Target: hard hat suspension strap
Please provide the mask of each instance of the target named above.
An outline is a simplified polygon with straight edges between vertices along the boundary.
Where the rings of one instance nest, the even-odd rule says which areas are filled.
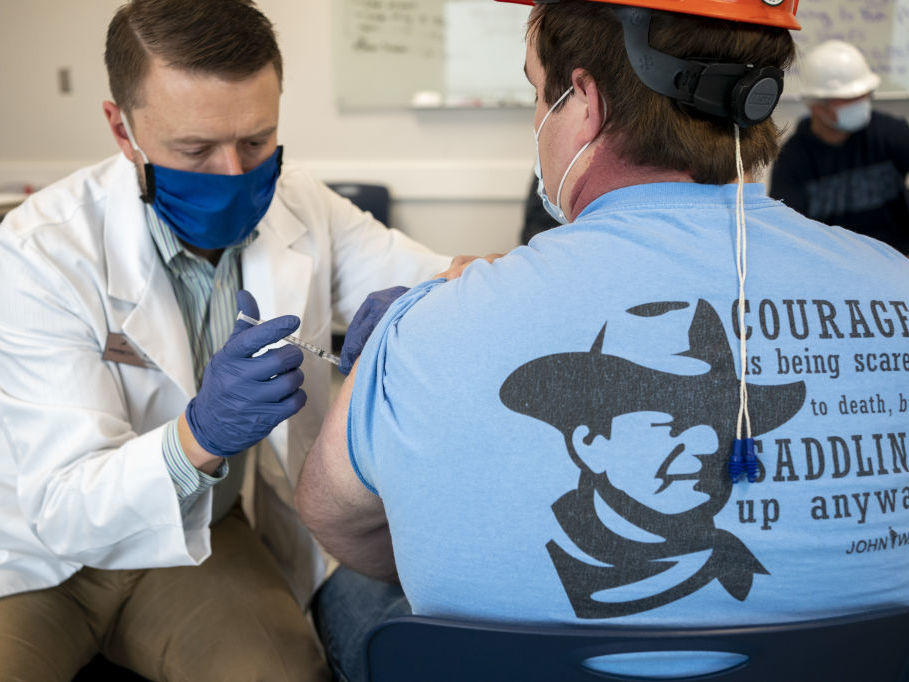
[[[778,103],[783,87],[783,72],[775,67],[755,67],[751,65],[681,59],[653,49],[648,42],[652,13],[650,9],[624,6],[612,9],[622,23],[626,50],[630,62],[638,78],[650,89],[678,101],[680,105],[713,116],[733,121],[741,127],[748,127],[768,119]]]

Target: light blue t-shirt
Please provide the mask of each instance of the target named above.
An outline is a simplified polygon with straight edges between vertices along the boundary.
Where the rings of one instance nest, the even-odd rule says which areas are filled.
[[[747,252],[746,317],[750,421],[762,464],[759,482],[731,485],[726,469],[739,407],[738,279],[735,267],[735,186],[662,183],[618,189],[595,200],[572,224],[545,232],[493,264],[477,261],[454,282],[431,281],[413,289],[389,310],[363,351],[351,403],[347,437],[353,466],[367,487],[381,496],[388,516],[401,584],[416,614],[522,622],[702,626],[790,621],[832,616],[909,602],[909,260],[880,242],[809,220],[764,195],[762,185],[746,185]]]

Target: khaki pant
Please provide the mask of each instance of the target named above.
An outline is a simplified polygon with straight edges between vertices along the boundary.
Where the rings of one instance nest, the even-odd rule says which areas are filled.
[[[311,625],[293,597],[272,557],[256,538],[239,508],[212,528],[212,555],[201,566],[115,571],[84,568],[56,588],[19,594],[0,599],[0,679],[4,682],[69,681],[99,650],[109,659],[150,679],[177,682],[219,682],[328,680],[328,674]]]

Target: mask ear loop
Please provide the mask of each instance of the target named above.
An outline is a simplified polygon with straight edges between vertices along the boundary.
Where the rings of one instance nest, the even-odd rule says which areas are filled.
[[[563,93],[549,109],[541,121],[539,126],[534,129],[534,137],[537,155],[535,170],[535,174],[539,180],[539,184],[542,189],[541,198],[545,197],[545,201],[551,203],[542,181],[542,174],[541,161],[539,147],[539,139],[543,128],[545,124],[561,103],[573,93],[575,87],[571,86]],[[564,211],[561,216],[564,218]],[[560,213],[562,208],[559,208]]]
[[[138,145],[132,132],[126,113],[122,111],[121,121],[127,134],[128,139],[132,147],[132,149],[140,154],[145,164],[149,163],[148,158]]]
[[[142,149],[138,145],[132,132],[126,113],[122,112],[121,120],[133,150],[140,154],[144,164],[143,169],[145,177],[145,193],[140,197],[147,203],[153,203],[154,199],[155,191],[154,172],[148,158]]]
[[[536,142],[538,143],[540,132],[550,116],[551,116],[558,107],[574,90],[573,86],[568,88],[552,106],[542,120],[538,128],[534,132]]]
[[[739,408],[737,420],[736,437],[733,444],[733,451],[729,461],[729,472],[733,483],[737,482],[744,472],[749,482],[755,482],[758,472],[757,462],[748,406],[748,392],[746,380],[747,354],[747,346],[744,319],[745,311],[745,284],[747,273],[747,236],[744,205],[744,170],[741,152],[741,128],[734,123],[737,179],[736,206],[736,264],[739,283],[738,316],[740,369],[739,398]],[[745,427],[745,436],[743,440],[743,419]]]
[[[586,143],[576,154],[568,166],[562,178],[557,191],[556,205],[563,215],[567,215],[561,205],[561,196],[564,185],[571,170],[578,159],[596,139],[596,137]],[[606,125],[607,115],[607,104],[604,96],[600,95],[603,106],[603,120],[599,131],[597,137]]]

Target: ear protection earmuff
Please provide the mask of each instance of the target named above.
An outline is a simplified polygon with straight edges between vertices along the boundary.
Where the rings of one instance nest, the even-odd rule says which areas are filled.
[[[783,88],[783,71],[775,67],[756,67],[752,65],[716,62],[708,60],[684,60],[653,49],[648,42],[652,13],[649,9],[625,6],[612,9],[622,24],[627,55],[638,78],[650,89],[676,100],[682,108],[692,109],[701,113],[735,122],[741,128],[753,126],[769,118],[779,101]]]

